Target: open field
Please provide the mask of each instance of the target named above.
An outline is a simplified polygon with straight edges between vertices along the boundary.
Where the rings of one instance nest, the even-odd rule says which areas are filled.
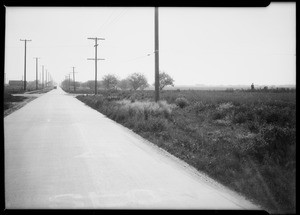
[[[217,91],[166,91],[161,93],[161,101],[157,104],[153,102],[154,91],[116,91],[112,92],[102,91],[96,96],[79,95],[77,98],[117,122],[131,129],[143,137],[154,143],[225,185],[242,194],[272,213],[295,213],[295,180],[296,170],[295,151],[296,143],[295,139],[296,131],[296,100],[294,91],[283,92]]]

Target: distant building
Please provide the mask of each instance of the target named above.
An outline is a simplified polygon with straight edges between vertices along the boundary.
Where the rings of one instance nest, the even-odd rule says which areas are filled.
[[[254,84],[252,82],[251,86],[251,90],[254,90]]]
[[[9,86],[15,88],[20,88],[24,86],[24,81],[20,80],[10,80],[9,82]]]

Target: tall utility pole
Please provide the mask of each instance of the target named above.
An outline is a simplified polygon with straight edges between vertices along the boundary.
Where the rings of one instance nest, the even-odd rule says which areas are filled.
[[[48,83],[47,84],[48,79],[47,81],[48,73],[46,68],[46,75],[45,80],[46,78],[45,85],[47,89],[47,85]]]
[[[75,77],[75,73],[74,68],[76,67],[72,67],[73,69],[73,79],[74,89],[74,93],[76,90],[76,86]]]
[[[26,91],[26,50],[27,42],[30,42],[32,40],[23,39],[25,40],[20,39],[20,41],[24,41],[25,43],[25,47],[24,62],[24,91]]]
[[[155,101],[158,102],[159,100],[159,25],[158,14],[158,7],[155,7]]]
[[[50,73],[48,71],[48,83],[50,87]]]
[[[70,90],[70,72],[69,74],[69,92]]]
[[[44,65],[42,65],[42,90],[44,87]]]
[[[36,62],[36,90],[38,90],[38,59],[40,58],[36,57],[35,56]]]
[[[94,44],[95,50],[95,57],[94,59],[92,58],[88,58],[88,60],[96,60],[95,61],[95,96],[97,93],[97,61],[100,60],[105,60],[103,59],[98,59],[97,56],[97,45],[98,47],[97,41],[100,40],[105,40],[104,38],[100,38],[94,37],[96,38],[87,38],[90,39],[95,40],[95,46]]]

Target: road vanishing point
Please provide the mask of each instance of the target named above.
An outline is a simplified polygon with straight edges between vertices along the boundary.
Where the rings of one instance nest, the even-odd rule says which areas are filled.
[[[201,209],[224,210],[230,209],[247,210],[255,210],[260,209],[242,196],[218,184],[208,177],[192,168],[184,162],[178,159],[124,127],[111,120],[78,100],[72,95],[66,93],[59,87],[34,100],[18,110],[4,118],[5,158],[5,209],[12,209]]]

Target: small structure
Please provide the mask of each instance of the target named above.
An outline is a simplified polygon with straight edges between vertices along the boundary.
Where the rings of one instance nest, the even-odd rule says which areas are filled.
[[[252,82],[251,86],[251,90],[254,90],[254,84]]]
[[[10,80],[9,82],[9,86],[13,88],[22,88],[24,85],[24,81],[20,80]]]

